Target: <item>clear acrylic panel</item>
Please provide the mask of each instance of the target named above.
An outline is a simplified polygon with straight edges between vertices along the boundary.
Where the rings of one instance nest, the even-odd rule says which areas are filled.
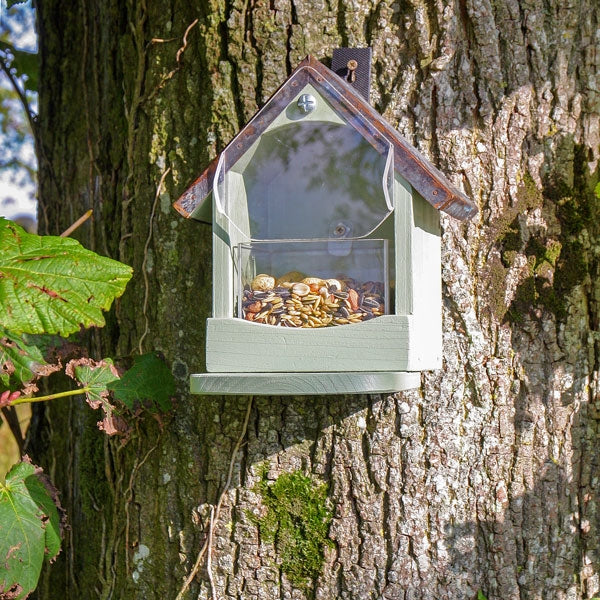
[[[266,132],[252,149],[251,160],[243,157],[234,165],[227,165],[226,153],[222,153],[215,175],[213,187],[216,207],[246,239],[265,240],[290,239],[353,238],[367,236],[393,211],[393,147],[386,142],[380,143],[380,150],[376,149],[353,126],[323,121],[297,121]]]
[[[389,313],[388,240],[382,239],[329,240],[274,242],[254,242],[237,244],[234,255],[238,291],[236,316],[241,319],[276,326],[315,328],[362,322]]]
[[[389,177],[389,154],[381,154],[351,126],[336,123],[312,121],[297,121],[277,128],[263,135],[250,162],[243,171],[243,176],[250,220],[251,239],[310,239],[330,237],[360,237],[369,234],[391,211],[391,193]]]

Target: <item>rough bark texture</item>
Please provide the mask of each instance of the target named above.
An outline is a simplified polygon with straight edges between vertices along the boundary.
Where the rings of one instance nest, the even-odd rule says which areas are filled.
[[[38,598],[175,598],[205,539],[205,522],[224,485],[249,398],[188,397],[188,374],[204,370],[204,319],[210,314],[210,228],[181,219],[169,205],[308,53],[327,61],[335,47],[372,45],[374,52],[373,104],[480,205],[480,217],[466,225],[443,219],[444,369],[424,374],[421,390],[387,397],[254,398],[248,430],[217,525],[211,558],[217,598],[474,599],[480,589],[490,600],[540,599],[573,600],[600,596],[598,398],[600,291],[597,182],[599,146],[600,9],[596,0],[413,0],[402,3],[380,0],[254,0],[61,2],[45,0],[38,7],[42,63],[39,127],[41,229],[55,234],[92,206],[96,217],[76,234],[89,247],[135,266],[136,275],[105,330],[90,337],[91,350],[100,355],[122,355],[155,348],[164,352],[181,386],[176,408],[159,423],[148,417],[135,421],[135,434],[126,446],[102,436],[95,428],[97,417],[83,402],[56,401],[39,414],[30,443],[62,492],[72,526],[61,559],[44,574]],[[265,469],[269,480],[298,469],[328,483],[334,515],[321,574],[306,590],[292,585],[279,568],[278,549],[260,536],[255,516],[265,513],[256,485]],[[208,571],[202,567],[186,598],[211,598]],[[159,179],[171,169],[158,196]]]

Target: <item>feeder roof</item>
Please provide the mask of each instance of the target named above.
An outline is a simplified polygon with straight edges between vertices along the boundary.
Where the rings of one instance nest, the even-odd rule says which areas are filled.
[[[376,148],[386,145],[392,145],[394,170],[411,184],[433,207],[461,220],[469,219],[477,213],[477,206],[450,182],[438,169],[413,147],[388,123],[373,108],[353,87],[313,57],[308,55],[298,66],[290,76],[248,123],[190,186],[175,203],[174,207],[185,217],[192,217],[211,223],[211,209],[206,200],[213,190],[213,184],[219,162],[231,167],[244,155],[306,85],[310,84],[330,102],[338,114]]]

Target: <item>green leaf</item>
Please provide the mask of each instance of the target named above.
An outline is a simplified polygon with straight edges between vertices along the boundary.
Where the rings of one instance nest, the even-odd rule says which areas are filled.
[[[43,333],[58,334],[64,337],[79,330],[80,327],[103,326],[105,322],[102,312],[109,309],[113,300],[121,295],[132,274],[131,268],[111,259],[100,256],[84,248],[75,239],[29,234],[13,222],[0,218],[0,324],[14,333]]]
[[[157,353],[153,352],[139,356],[136,356],[132,367],[122,375],[120,379],[109,383],[108,388],[113,391],[115,398],[121,401],[131,410],[140,405],[154,411],[158,409],[165,412],[171,408],[171,397],[175,392],[175,380],[169,368]]]
[[[8,42],[0,40],[0,50],[11,55],[10,67],[16,71],[16,75],[20,78],[25,88],[31,91],[37,91],[38,81],[38,74],[39,58],[37,53],[27,51],[18,49],[12,44]]]
[[[0,327],[0,383],[2,388],[7,389],[13,389],[30,381],[35,377],[36,372],[45,362],[39,349],[34,346],[27,346],[20,337],[14,335]]]
[[[27,462],[21,462],[14,466],[7,475],[5,483],[0,483],[0,562],[3,567],[0,571],[0,590],[7,592],[12,589],[21,591],[17,598],[25,598],[36,588],[43,561],[51,561],[60,552],[60,522],[57,509],[48,491],[38,476],[38,468]]]
[[[478,590],[477,596],[477,600],[487,600],[486,596],[484,594],[481,590]]]
[[[83,358],[70,361],[67,365],[65,372],[79,383],[82,387],[86,388],[86,398],[91,407],[95,409],[102,407],[108,416],[112,415],[113,405],[108,401],[109,392],[107,387],[110,382],[120,379],[111,359],[106,359],[97,362],[90,359]]]
[[[8,9],[12,8],[14,6],[19,4],[23,4],[27,3],[28,0],[6,0],[6,5]]]
[[[47,363],[39,347],[27,342],[23,339],[0,327],[0,391],[8,389],[15,390],[24,386],[40,376],[47,375],[59,368]]]

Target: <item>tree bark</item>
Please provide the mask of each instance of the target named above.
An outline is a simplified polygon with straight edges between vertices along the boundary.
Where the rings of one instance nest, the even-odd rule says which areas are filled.
[[[435,0],[228,1],[143,0],[63,3],[45,0],[37,6],[41,63],[38,140],[41,232],[57,234],[91,207],[95,218],[75,234],[87,247],[132,265],[136,274],[104,330],[89,335],[90,353],[112,357],[157,349],[165,354],[179,385],[176,407],[159,420],[144,416],[132,420],[134,435],[125,445],[96,431],[97,416],[81,401],[55,401],[36,413],[29,446],[61,490],[71,525],[60,560],[45,571],[37,598],[175,598],[206,539],[208,517],[224,486],[250,401],[250,418],[215,528],[209,575],[205,560],[184,598],[211,598],[211,583],[218,598],[463,599],[482,593],[490,600],[542,599],[575,600],[600,596],[600,517],[598,511],[600,399],[598,393],[600,294],[597,192],[600,133],[600,8],[596,0],[503,0]],[[308,397],[196,397],[187,395],[189,374],[204,371],[205,318],[211,313],[211,234],[208,227],[181,219],[170,205],[308,53],[327,62],[336,46],[367,46],[374,48],[372,102],[377,109],[481,206],[480,216],[466,225],[443,216],[444,369],[423,374],[421,389],[388,396]],[[306,587],[293,585],[283,570],[278,546],[265,540],[256,519],[266,512],[257,482],[299,470],[327,483],[333,516],[320,574]]]

